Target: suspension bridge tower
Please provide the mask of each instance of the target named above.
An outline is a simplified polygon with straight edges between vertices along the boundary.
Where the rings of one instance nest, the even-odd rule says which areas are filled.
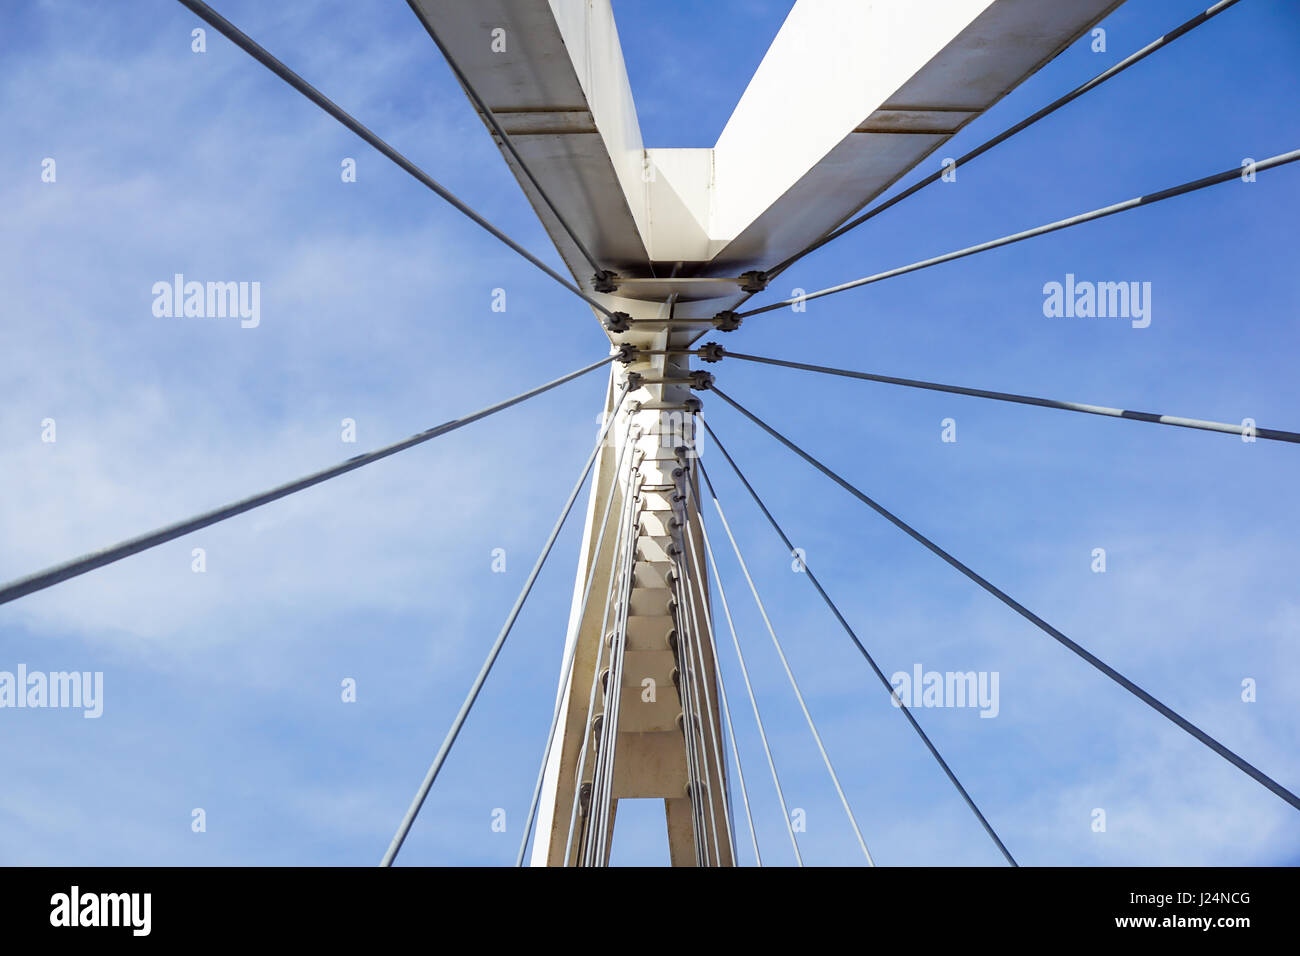
[[[605,308],[596,314],[620,358],[612,367],[604,412],[615,417],[595,466],[532,854],[534,865],[607,864],[619,800],[662,799],[673,865],[734,864],[723,740],[699,519],[692,425],[711,373],[689,363],[707,334],[735,330],[739,305],[777,278],[765,270],[830,232],[1119,5],[1119,0],[1042,3],[1038,0],[797,0],[713,148],[648,148],[642,140],[610,0],[414,0],[412,7],[451,65],[581,289]]]

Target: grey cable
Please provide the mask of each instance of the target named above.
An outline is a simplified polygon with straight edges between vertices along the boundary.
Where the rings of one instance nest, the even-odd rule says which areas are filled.
[[[721,795],[724,801],[728,798],[723,777],[725,767],[707,674],[700,634],[701,630],[699,617],[696,612],[697,596],[692,586],[694,565],[690,563],[690,569],[683,575],[682,588],[687,600],[691,625],[692,667],[698,666],[697,686],[702,688],[702,696],[719,784],[723,791]],[[683,478],[684,496],[683,500],[682,545],[681,563],[684,569],[695,555],[695,551],[687,548],[691,543],[689,514],[692,486],[691,479],[688,473]],[[730,815],[730,807],[728,802],[724,802],[723,809],[726,827],[732,841],[730,848],[732,865],[735,866],[734,828]],[[702,724],[701,729],[701,745],[706,749]],[[716,855],[718,864],[722,865],[720,851]],[[702,606],[704,598],[701,594],[697,599]],[[709,811],[713,813],[713,803],[711,798]],[[715,656],[715,679],[718,674]]]
[[[736,652],[747,693],[753,712],[787,830],[790,837],[797,865],[803,867],[803,862],[783,791],[744,659],[720,574],[720,569],[712,549],[706,526],[701,515],[700,526],[709,564],[713,567],[715,581]],[[716,504],[716,495],[710,490]]]
[[[1235,179],[1242,174],[1242,167],[1235,168],[1153,193],[1137,197],[1030,229],[896,268],[737,314],[742,319],[862,286],[1021,241],[1027,239],[1095,220]],[[1257,173],[1300,160],[1300,148],[1257,162],[1252,167]]]
[[[601,520],[599,533],[593,550],[591,564],[584,586],[581,605],[573,625],[573,633],[566,649],[561,668],[561,684],[556,701],[537,778],[525,822],[525,829],[516,860],[516,867],[522,867],[540,799],[546,768],[549,760],[565,697],[564,688],[568,686],[576,653],[579,633],[587,609],[599,557],[617,488],[621,487],[617,482],[625,455],[630,445],[632,422],[630,416],[614,469],[615,481],[612,485]]]
[[[804,715],[852,828],[869,865],[875,865],[825,747],[777,637],[739,547],[719,502],[705,467],[700,463],[698,467],[710,490],[723,527],[727,534],[760,613],[767,628],[800,707]]]
[[[630,614],[630,598],[635,562],[634,549],[629,549],[620,597],[622,604],[618,627],[615,633],[615,646],[607,690],[605,719],[602,726],[602,746],[605,751],[604,770],[602,781],[601,824],[595,835],[596,841],[593,865],[607,866],[612,848],[612,828],[614,824],[614,783],[616,770],[618,730],[621,718],[622,685],[626,661],[627,627]]]
[[[722,761],[712,710],[712,702],[708,692],[702,652],[699,646],[699,625],[692,594],[689,590],[690,579],[686,568],[688,555],[685,551],[686,538],[683,533],[683,552],[679,554],[677,587],[681,595],[679,606],[684,607],[685,623],[682,630],[689,636],[687,651],[691,684],[692,711],[701,704],[712,735],[714,758],[720,785],[722,780]],[[714,847],[714,860],[722,866],[721,842],[718,836],[713,790],[706,772],[702,780],[706,797]],[[704,721],[696,713],[699,748],[696,752],[697,776],[702,762],[707,766],[707,746],[704,731]],[[684,636],[679,632],[679,650]],[[689,476],[683,482],[689,489]],[[688,673],[682,671],[683,684]]]
[[[391,866],[419,812],[524,604],[555,542],[590,471],[629,390],[626,382],[618,397],[613,413],[605,424],[571,492],[503,626],[489,652],[446,736],[380,864],[385,867]]]
[[[691,610],[693,666],[698,668],[698,684],[703,690],[703,700],[719,787],[725,826],[730,841],[729,850],[731,865],[736,866],[734,823],[731,812],[730,796],[724,775],[726,768],[717,720],[714,714],[714,704],[706,667],[701,632],[708,631],[712,646],[711,633],[712,625],[706,613],[703,628],[695,608],[704,604],[703,587],[698,590],[694,587],[698,572],[696,565],[692,563],[683,584]],[[690,548],[682,557],[694,555],[694,540],[689,521],[683,521],[683,545]],[[714,652],[714,677],[719,688],[721,683],[720,667]],[[689,476],[685,481],[689,497],[690,481]],[[719,851],[716,855],[718,864],[723,865]]]
[[[695,866],[704,866],[707,858],[700,783],[695,746],[695,719],[690,678],[690,667],[684,650],[687,639],[687,625],[680,585],[680,574],[675,572],[673,586],[674,598],[680,611],[675,622],[678,653],[677,661],[679,674],[678,691],[683,720],[682,729],[691,813]]]
[[[745,361],[876,382],[1057,409],[1110,417],[1239,435],[1252,434],[1259,438],[1295,443],[1300,443],[1300,433],[1287,431],[1188,418],[1051,399],[881,375],[732,352],[728,350],[724,353],[726,357]]]
[[[571,805],[570,821],[566,838],[564,861],[566,866],[571,859],[582,785],[594,719],[595,700],[606,643],[604,638],[609,622],[615,579],[621,580],[622,557],[625,553],[627,532],[631,520],[633,505],[636,497],[635,476],[630,475],[626,486],[620,522],[615,539],[619,561],[611,563],[601,624],[597,657],[594,664],[575,780],[574,798]],[[588,820],[592,806],[589,802]]]
[[[588,866],[607,866],[609,857],[613,807],[613,786],[617,746],[617,729],[621,712],[621,689],[626,646],[627,621],[630,611],[630,596],[635,554],[635,534],[638,517],[634,498],[632,517],[628,527],[629,542],[624,552],[611,654],[611,664],[605,689],[605,702],[597,767],[593,776],[593,808],[596,812],[588,816],[599,825],[588,829],[585,849]]]
[[[598,273],[603,271],[595,258],[566,220],[518,151],[511,136],[504,130],[493,111],[487,105],[462,71],[449,50],[428,21],[422,14],[415,0],[407,0],[409,6],[439,50],[450,68],[477,108],[481,112],[553,215],[590,266]]]
[[[697,742],[701,739],[696,700],[696,688],[693,673],[694,668],[687,645],[690,638],[679,573],[674,582],[679,608],[683,608],[679,616],[677,633],[679,674],[679,696],[683,709],[683,740],[686,760],[694,836],[694,847],[697,866],[705,866],[709,859],[706,824],[704,818],[706,812],[705,799],[706,785],[700,774],[701,753]],[[717,835],[716,819],[710,811],[711,831],[713,836],[715,855],[719,855],[720,846]],[[712,811],[711,799],[707,810]]]
[[[548,383],[460,418],[439,425],[397,442],[263,492],[217,508],[9,582],[0,588],[0,605],[144,551],[318,484],[452,431],[556,387],[613,361],[611,356]]]
[[[735,764],[747,822],[756,859],[756,865],[762,867],[762,860],[743,773],[743,769],[722,674],[718,649],[711,616],[705,618],[709,643],[717,674],[720,701]],[[702,569],[697,566],[696,571],[702,580],[699,587],[702,591],[707,582]],[[693,533],[688,525],[687,529],[690,542],[694,545]],[[735,836],[733,828],[732,836],[733,852],[733,860],[735,860]]]
[[[887,520],[1068,649],[1229,762],[1294,807],[1300,810],[1300,797],[1281,785],[1100,659],[1076,643],[903,521],[715,387],[712,391],[734,408]]]
[[[202,0],[177,0],[337,121],[460,212],[563,286],[586,301],[590,306],[606,316],[612,316],[612,312],[542,261],[487,220],[275,57]]]
[[[801,559],[802,567],[809,580],[832,612],[890,695],[893,702],[902,712],[1004,857],[1011,866],[1018,866],[1015,859],[915,718],[911,710],[898,696],[895,689],[822,586],[806,561]],[[795,554],[796,550],[792,542],[779,525],[746,477],[703,417],[696,415],[714,443],[778,535],[789,553]]]
[[[578,838],[577,856],[586,865],[587,844],[594,829],[591,822],[599,816],[596,802],[598,798],[597,787],[603,762],[600,751],[600,743],[591,741],[595,724],[595,698],[601,687],[602,665],[605,661],[605,647],[609,647],[608,670],[612,671],[615,663],[616,645],[613,640],[614,630],[608,631],[610,640],[605,640],[612,610],[614,617],[612,625],[616,631],[620,608],[616,605],[610,608],[609,599],[622,586],[626,556],[635,502],[634,481],[629,481],[624,519],[619,532],[618,560],[611,563],[607,602],[599,637],[600,645],[593,673],[576,778],[575,800],[571,809],[570,829],[566,843],[566,865],[574,833],[573,828],[580,807],[582,783],[589,748],[595,750],[592,786]]]

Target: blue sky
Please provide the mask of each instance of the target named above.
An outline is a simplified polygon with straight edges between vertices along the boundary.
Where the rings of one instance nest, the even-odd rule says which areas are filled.
[[[112,5],[59,0],[6,7],[0,82],[0,279],[6,292],[0,332],[0,578],[6,580],[384,444],[595,360],[606,348],[590,310],[372,152],[211,30],[205,55],[190,52],[192,14],[164,0]],[[71,710],[0,710],[0,861],[18,864],[372,864],[377,862],[518,590],[593,440],[604,382],[600,374],[334,482],[0,608],[0,669],[104,671],[104,716],[92,721]],[[1294,447],[726,363],[713,369],[725,389],[980,572],[1293,790],[1300,787]],[[1280,428],[1300,427],[1294,240],[1300,171],[1291,166],[1114,218],[752,320],[724,342],[739,350],[946,382]],[[927,709],[917,715],[1019,861],[1029,864],[1272,864],[1300,862],[1300,816],[1102,677],[706,395],[706,414],[884,668],[998,671],[1001,713]],[[781,283],[817,289],[1298,147],[1300,13],[1284,0],[1250,0],[786,273]],[[1000,857],[727,471],[705,448],[706,460],[876,860],[884,864],[998,864]],[[533,251],[559,261],[482,126],[404,3],[225,3],[221,12]],[[570,521],[403,852],[401,863],[512,863],[551,710],[580,529]],[[789,7],[787,2],[614,2],[647,146],[711,146]],[[807,811],[806,861],[857,864],[861,857],[732,558],[719,556],[790,805]],[[1078,42],[931,158],[957,155],[1201,10],[1207,2],[1132,0],[1106,21],[1108,53]],[[262,324],[154,318],[151,286],[176,274],[262,283]],[[1065,277],[1152,282],[1152,324],[1043,317],[1042,286]],[[766,863],[792,859],[729,651],[721,655]],[[615,863],[664,862],[661,809],[625,804],[615,839]],[[357,158],[358,182],[340,183],[342,158]],[[357,420],[358,444],[340,442],[342,418]],[[940,421],[955,418],[959,441],[940,442]],[[207,573],[191,573],[192,548],[207,550]],[[1090,572],[1094,547],[1107,549],[1107,573]],[[40,182],[43,158],[57,160],[57,183]],[[508,312],[490,311],[495,287],[508,290]],[[340,701],[342,679],[357,680],[357,703]],[[490,572],[496,547],[507,549],[507,574]],[[44,418],[57,421],[57,443],[40,441]],[[1241,702],[1244,678],[1257,680],[1258,701]],[[191,832],[192,809],[206,810],[207,832]],[[1106,809],[1107,832],[1092,832],[1092,809]],[[507,833],[492,832],[494,809],[506,809]]]

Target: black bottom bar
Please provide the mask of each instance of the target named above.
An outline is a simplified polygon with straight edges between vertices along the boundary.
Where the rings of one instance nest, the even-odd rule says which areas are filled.
[[[68,921],[73,886],[77,887],[79,916],[90,913],[89,895],[149,893],[148,939],[203,942],[210,944],[292,938],[297,946],[320,939],[333,952],[343,942],[397,943],[416,938],[436,949],[497,951],[509,937],[563,946],[574,919],[589,924],[596,900],[622,900],[623,915],[636,925],[626,901],[698,895],[691,906],[717,906],[703,922],[727,940],[780,932],[816,942],[843,925],[850,940],[889,939],[891,950],[933,952],[935,944],[949,941],[981,950],[1019,940],[1131,939],[1142,946],[1200,938],[1228,948],[1270,931],[1273,939],[1293,925],[1296,870],[1287,868],[951,869],[882,867],[872,870],[729,870],[724,873],[627,869],[599,873],[477,869],[442,872],[418,869],[0,869],[0,920],[7,945],[28,940],[84,944],[133,940],[143,907],[118,906],[120,927],[53,926]],[[663,934],[646,911],[646,946]],[[743,898],[764,907],[727,905]]]

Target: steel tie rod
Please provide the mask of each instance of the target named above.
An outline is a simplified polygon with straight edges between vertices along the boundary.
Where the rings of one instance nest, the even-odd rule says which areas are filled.
[[[384,156],[492,235],[570,291],[582,298],[593,308],[608,317],[614,315],[609,309],[587,294],[499,229],[301,77],[202,0],[177,0],[208,23],[255,59]]]
[[[634,460],[627,479],[618,527],[615,534],[614,551],[618,556],[617,560],[611,561],[599,635],[597,654],[593,667],[588,700],[581,739],[563,861],[566,867],[574,855],[574,831],[584,829],[594,807],[595,761],[593,757],[593,789],[582,829],[576,825],[580,806],[582,784],[591,743],[597,689],[600,684],[601,665],[604,661],[607,628],[611,622],[611,608],[616,578],[622,579],[622,565],[627,553],[627,539],[630,532],[637,495],[636,456],[634,451]],[[581,859],[583,836],[578,833],[579,849],[577,855]],[[610,662],[612,666],[613,648],[611,644]]]
[[[706,635],[701,634],[700,618],[696,613],[697,601],[704,603],[702,593],[695,590],[693,582],[699,578],[698,569],[691,561],[691,566],[682,584],[690,616],[694,655],[692,666],[698,665],[698,680],[708,726],[722,799],[725,822],[730,841],[729,851],[732,865],[736,865],[734,822],[731,817],[730,796],[725,779],[725,759],[719,741],[719,719],[715,720],[713,695],[711,695],[702,642]],[[696,554],[688,520],[684,520],[682,528],[683,549],[680,556],[683,564]],[[714,675],[716,686],[721,687],[721,674],[715,652],[714,663]],[[705,623],[710,641],[712,625],[706,612]],[[688,478],[684,482],[688,503],[691,487]],[[704,734],[701,726],[702,747]],[[723,865],[718,852],[719,865]],[[712,812],[712,793],[710,807]]]
[[[720,520],[732,546],[744,576],[752,593],[757,607],[770,635],[801,710],[805,718],[842,805],[868,864],[874,868],[875,864],[828,754],[772,625],[733,533],[722,509],[714,487],[703,464],[697,461],[700,475],[704,478]]]
[[[402,846],[477,697],[519,614],[555,542],[590,471],[628,392],[628,387],[625,382],[612,413],[605,423],[577,481],[573,487],[557,520],[550,533],[502,628],[488,654],[444,740],[381,861],[381,867],[390,867]]]
[[[619,582],[619,600],[615,610],[615,620],[607,679],[604,685],[604,699],[597,766],[593,770],[592,808],[594,813],[589,815],[584,850],[587,866],[608,866],[611,844],[614,808],[613,785],[616,764],[618,724],[621,713],[621,694],[627,639],[627,628],[635,560],[635,542],[637,530],[637,498],[633,498],[627,530],[629,546],[624,550]],[[599,824],[594,827],[590,825],[593,820]]]
[[[707,562],[712,568],[720,599],[736,653],[746,691],[753,713],[787,831],[791,841],[796,863],[799,867],[803,866],[802,857],[768,739],[756,699],[727,599],[716,557],[713,552],[702,511],[700,517],[700,527],[707,556]],[[755,838],[756,857],[758,853],[757,842]],[[762,866],[761,857],[758,857],[758,865]]]
[[[565,383],[613,361],[613,355],[538,387],[460,418],[452,420],[397,442],[255,495],[226,505],[10,582],[0,588],[0,605],[170,541],[377,461],[491,415]]]
[[[557,696],[542,758],[525,822],[525,829],[516,860],[516,867],[523,867],[527,848],[534,824],[542,787],[562,709],[566,697],[564,689],[571,679],[581,625],[586,615],[598,562],[614,500],[620,487],[619,479],[624,458],[631,443],[632,422],[630,416],[614,468],[614,477],[602,516],[599,534],[592,552],[591,566],[585,579],[581,605],[573,624],[571,638],[561,665],[561,684],[557,691]]]
[[[1162,190],[1089,211],[1067,218],[872,275],[740,313],[736,316],[742,319],[862,286],[968,256],[1099,219],[1235,179],[1243,173],[1240,166]],[[1300,160],[1300,148],[1254,163],[1253,170],[1260,172]]]
[[[743,773],[743,769],[723,678],[711,610],[705,617],[706,633],[715,665],[721,708],[735,764],[749,831],[758,867],[762,867],[762,860],[754,826],[748,794]],[[708,563],[707,558],[695,566],[698,593],[705,593],[707,589],[707,577],[702,566]],[[695,549],[693,533],[688,523],[687,528],[689,545]],[[733,850],[733,862],[736,861],[734,825],[731,835]],[[704,519],[700,516],[701,526]]]
[[[1038,616],[868,496],[720,390],[715,387],[711,390],[747,418],[898,528],[1113,681],[1295,808],[1300,810],[1300,797],[1277,782],[1149,693]]]
[[[719,785],[723,781],[724,766],[713,715],[712,699],[708,692],[707,679],[701,645],[700,626],[694,608],[695,593],[690,589],[691,579],[686,567],[688,558],[686,533],[682,531],[682,550],[676,555],[678,572],[674,585],[679,595],[679,607],[682,618],[678,632],[678,658],[682,685],[690,684],[689,692],[693,710],[702,705],[704,717],[698,717],[699,727],[687,727],[698,732],[699,747],[695,757],[697,777],[702,762],[706,764],[701,782],[708,800],[708,808],[714,844],[714,858],[716,865],[723,866],[715,810],[716,796],[723,800],[724,830],[733,835],[724,786],[719,787],[720,793],[716,793],[710,784],[712,779],[707,767],[708,745],[704,724],[708,724]],[[730,848],[732,866],[735,862],[733,839]],[[683,482],[689,494],[689,478]]]
[[[803,561],[802,566],[810,581],[882,683],[894,703],[901,711],[1009,864],[1014,867],[1019,865],[994,829],[918,722],[907,705],[902,702],[891,683],[822,586],[807,563]],[[782,541],[789,553],[796,554],[796,549],[743,473],[703,417],[697,415],[697,419],[703,424],[710,437]]]
[[[963,395],[1110,417],[1239,435],[1252,434],[1259,438],[1300,444],[1300,433],[1219,422],[1173,416],[1037,397],[874,374],[733,352],[728,350],[724,353],[726,357],[750,362],[863,380]]]

